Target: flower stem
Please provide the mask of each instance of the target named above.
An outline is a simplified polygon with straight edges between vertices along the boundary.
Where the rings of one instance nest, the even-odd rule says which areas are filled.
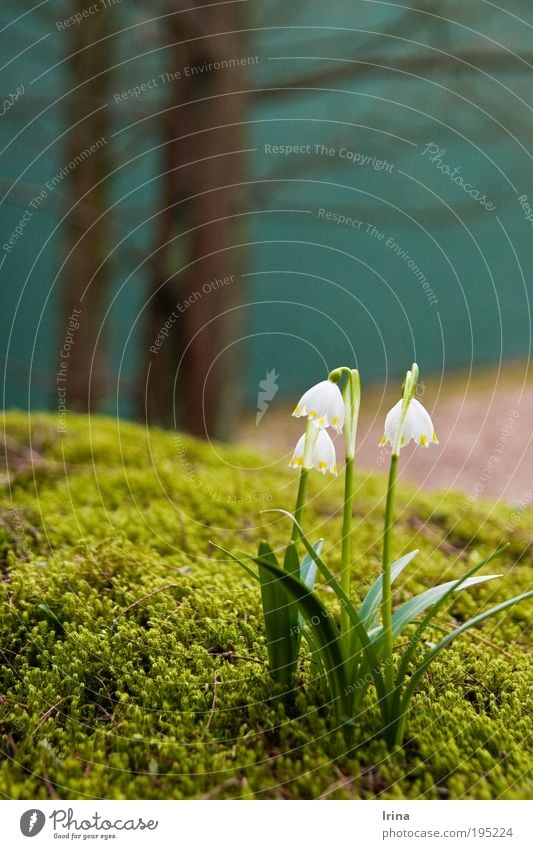
[[[352,514],[354,479],[354,457],[347,457],[345,468],[345,486],[342,535],[341,568],[341,586],[347,596],[350,597],[350,586],[352,551]],[[349,632],[351,628],[351,621],[347,610],[343,607],[341,611],[341,638],[345,646],[347,657],[350,647]]]
[[[304,509],[307,483],[309,470],[305,469],[302,469],[300,475],[296,503],[294,514],[295,518],[299,525],[301,524],[301,517]],[[297,542],[300,538],[300,533],[296,525],[293,524],[291,540],[293,542]]]
[[[394,493],[397,474],[398,460],[398,455],[393,453],[391,457],[385,513],[383,544],[382,579],[382,619],[384,639],[385,685],[388,695],[392,693],[394,686],[392,659],[393,642],[392,635],[392,600],[390,547],[394,515]]]

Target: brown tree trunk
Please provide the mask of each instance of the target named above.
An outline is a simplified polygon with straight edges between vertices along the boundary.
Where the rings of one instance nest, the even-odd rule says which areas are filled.
[[[64,35],[68,38],[67,85],[70,92],[66,101],[66,120],[68,128],[64,150],[64,166],[68,171],[62,182],[67,195],[69,212],[64,224],[65,257],[72,250],[63,272],[63,325],[59,329],[60,349],[66,333],[69,318],[75,309],[81,311],[78,316],[79,324],[69,351],[66,384],[66,407],[82,411],[98,405],[103,396],[105,376],[102,342],[96,343],[101,324],[104,302],[108,282],[106,221],[98,220],[108,205],[106,178],[108,171],[108,144],[110,140],[108,98],[109,74],[105,73],[109,60],[108,52],[96,43],[112,25],[113,10],[107,10],[105,14],[88,17],[82,25],[69,28]],[[84,0],[76,0],[74,12],[85,9]],[[97,150],[89,151],[93,144]]]
[[[173,71],[180,69],[183,75],[172,88],[172,109],[167,113],[166,182],[165,210],[159,217],[157,261],[153,265],[147,336],[153,341],[177,305],[192,297],[196,302],[179,313],[157,355],[149,351],[139,396],[147,420],[169,425],[174,419],[174,389],[176,385],[178,422],[186,431],[201,437],[226,437],[237,395],[234,384],[235,357],[219,356],[229,337],[234,313],[223,314],[239,300],[241,249],[233,249],[241,231],[240,219],[232,217],[243,212],[241,201],[245,154],[237,152],[245,147],[243,135],[244,95],[236,93],[245,89],[246,66],[210,68],[213,64],[243,57],[239,31],[241,11],[238,4],[223,4],[172,17]],[[217,288],[213,281],[232,277],[232,283]],[[204,69],[187,75],[185,68]],[[178,273],[177,261],[186,267]]]

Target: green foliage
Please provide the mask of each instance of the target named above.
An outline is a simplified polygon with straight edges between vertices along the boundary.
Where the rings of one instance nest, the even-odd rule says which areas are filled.
[[[532,794],[530,736],[532,678],[528,632],[533,610],[530,601],[507,610],[450,644],[425,671],[413,700],[405,751],[389,755],[379,739],[370,694],[363,695],[351,753],[328,710],[304,644],[294,694],[284,698],[266,671],[267,653],[258,583],[208,544],[214,537],[230,550],[252,550],[265,535],[274,551],[286,546],[286,523],[258,513],[261,508],[279,506],[278,492],[289,483],[284,467],[255,470],[265,462],[248,451],[209,446],[159,431],[110,420],[69,416],[66,435],[60,441],[52,417],[27,417],[11,413],[5,421],[10,439],[34,449],[35,461],[9,463],[11,498],[6,488],[0,504],[0,644],[2,655],[0,674],[1,794],[16,798],[190,798],[486,798],[530,798]],[[439,621],[445,626],[460,624],[532,586],[533,513],[482,502],[464,507],[465,495],[432,495],[398,485],[394,556],[421,548],[415,562],[395,581],[395,608],[430,585],[457,579],[506,538],[511,545],[496,561],[502,579],[452,596]],[[355,504],[357,547],[352,583],[354,600],[360,603],[380,572],[383,478],[358,475]],[[325,488],[319,476],[311,481],[306,523],[313,539],[340,537],[342,488],[338,481]],[[341,552],[332,547],[323,553],[331,569],[338,574]],[[320,581],[319,596],[330,608],[333,597]],[[430,626],[426,638],[437,644],[442,635]]]
[[[338,630],[328,610],[300,579],[293,574],[281,569],[276,562],[264,556],[258,556],[257,561],[259,570],[270,576],[272,586],[277,586],[283,597],[286,595],[298,604],[289,605],[296,611],[300,609],[304,620],[301,627],[325,673],[340,724],[351,718],[349,713],[343,710],[345,698],[344,694],[348,683],[345,678],[343,657]]]
[[[265,624],[266,638],[269,657],[269,668],[276,681],[286,688],[291,688],[296,667],[298,653],[298,612],[295,606],[288,604],[285,591],[273,577],[268,566],[278,566],[275,553],[266,541],[262,540],[259,545],[257,562]],[[295,545],[290,543],[285,552],[284,567],[288,573],[299,573],[299,560]]]
[[[382,575],[379,575],[370,588],[364,599],[359,612],[362,623],[368,631],[377,626],[379,611],[383,595],[383,582]],[[393,583],[403,570],[417,554],[419,550],[415,550],[394,561],[391,565],[391,583]]]

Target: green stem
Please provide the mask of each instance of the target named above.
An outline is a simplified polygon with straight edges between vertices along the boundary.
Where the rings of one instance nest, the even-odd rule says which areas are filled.
[[[354,458],[346,458],[345,473],[345,486],[343,520],[341,562],[341,577],[340,584],[346,596],[350,598],[350,587],[352,552],[352,516],[354,481]],[[351,621],[349,614],[344,605],[341,609],[341,638],[346,650],[346,657],[349,657]]]
[[[309,471],[308,469],[302,469],[300,475],[295,509],[294,514],[298,524],[301,525],[301,517],[304,509],[307,483]],[[293,542],[298,542],[300,538],[300,533],[296,525],[293,525],[291,540]]]
[[[383,582],[382,599],[382,620],[384,636],[385,689],[390,696],[394,688],[394,681],[392,661],[393,640],[392,635],[392,607],[391,566],[390,546],[394,515],[394,493],[397,474],[398,454],[392,454],[389,475],[385,513],[383,544],[382,578]]]

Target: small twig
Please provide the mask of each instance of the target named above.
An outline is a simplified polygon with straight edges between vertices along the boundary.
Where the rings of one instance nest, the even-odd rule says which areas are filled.
[[[214,787],[201,797],[203,799],[210,799],[217,795],[221,791],[230,787],[242,785],[242,780],[236,777],[232,777],[222,782]]]
[[[409,523],[439,549],[451,556],[456,556],[466,560],[467,554],[466,548],[461,548],[448,541],[446,538],[442,539],[438,532],[432,529],[427,523],[420,520],[416,517],[410,517]]]
[[[45,769],[43,767],[43,771],[42,778],[47,790],[51,798],[57,800],[60,798],[49,778],[49,777]]]
[[[104,716],[104,719],[102,719],[96,718],[96,721],[108,721],[112,720],[113,716],[100,705],[96,705],[96,706],[101,712]]]
[[[142,597],[131,604],[119,613],[113,620],[113,624],[116,624],[117,620],[135,607],[148,599],[158,593],[162,592],[171,588],[179,588],[179,584],[172,583],[166,585],[151,592]]]
[[[499,652],[512,660],[516,659],[511,654],[474,630],[470,631],[471,636],[488,645],[494,650]]]
[[[11,704],[16,705],[23,708],[28,709],[28,705],[8,698],[8,697],[1,695],[0,696],[0,704],[8,703]]]
[[[492,695],[493,691],[488,687],[474,675],[470,672],[466,672],[467,676],[478,686],[484,690],[484,691],[490,695]]]
[[[217,675],[218,671],[217,669],[214,674],[213,685],[213,696],[212,703],[210,711],[206,725],[206,730],[208,730],[214,715],[216,703],[218,679]]]
[[[232,651],[220,652],[215,650],[209,649],[208,652],[212,656],[221,658],[224,660],[230,661],[234,659],[237,660],[242,660],[252,662],[264,666],[265,662],[259,658],[248,656],[239,655]]]
[[[56,704],[51,707],[43,714],[34,730],[30,735],[30,737],[33,737],[47,720],[56,712],[58,707],[61,703],[65,701],[65,697],[62,697]]]
[[[242,656],[231,652],[229,653],[235,660],[243,660],[255,663],[264,666],[265,662],[261,659],[249,656]]]
[[[0,651],[3,653],[8,653],[16,657],[18,654],[18,652],[10,649],[4,646],[0,646]],[[11,599],[7,599],[11,605],[12,603]]]
[[[338,777],[342,787],[348,791],[351,798],[355,798],[353,791],[352,785],[354,780],[353,776],[345,775],[342,772],[337,766],[334,766],[334,771]]]
[[[473,682],[484,690],[490,695],[494,695],[494,691],[477,678],[476,676],[469,672],[467,674]],[[525,706],[522,708],[527,715],[533,716],[533,713]]]
[[[496,651],[497,651],[504,655],[511,660],[516,659],[510,653],[506,651],[502,648],[498,646],[487,638],[480,634],[477,630],[473,629],[468,629],[466,633],[468,633],[473,637],[486,644]],[[435,620],[444,624],[449,628],[451,627],[453,630],[454,625],[450,626],[450,623],[445,620],[441,618],[435,617]]]
[[[353,776],[345,776],[338,767],[334,767],[334,773],[338,776],[338,780],[331,783],[320,796],[322,800],[338,790],[344,789],[352,799],[355,798],[352,787],[353,781]]]

